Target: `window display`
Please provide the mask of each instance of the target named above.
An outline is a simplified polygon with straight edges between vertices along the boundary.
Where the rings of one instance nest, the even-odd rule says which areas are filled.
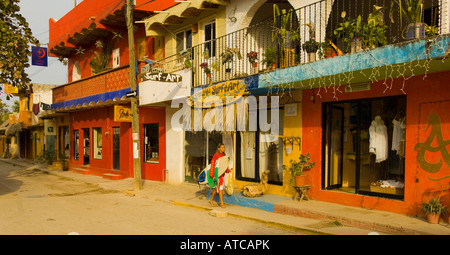
[[[406,97],[401,96],[397,97],[388,97],[345,102],[336,102],[325,104],[324,121],[325,136],[323,140],[325,167],[322,183],[323,188],[361,194],[398,198],[402,199],[404,192],[404,156],[406,117],[405,111],[406,107]]]

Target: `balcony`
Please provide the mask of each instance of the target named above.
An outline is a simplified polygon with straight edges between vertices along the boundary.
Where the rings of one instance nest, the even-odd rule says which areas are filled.
[[[396,78],[393,72],[400,72],[402,76],[426,72],[438,67],[431,65],[431,69],[427,69],[428,60],[444,57],[448,47],[448,37],[443,33],[449,29],[445,13],[441,15],[447,7],[439,0],[425,0],[421,14],[422,25],[416,30],[406,22],[406,18],[400,22],[399,6],[393,4],[392,19],[391,23],[391,0],[370,0],[366,1],[322,0],[285,14],[263,20],[245,28],[195,46],[175,55],[170,56],[155,62],[150,66],[151,70],[170,73],[189,67],[193,73],[193,87],[203,86],[211,83],[258,74],[258,87],[270,87],[290,83],[294,86],[302,85],[317,86],[317,79],[339,74],[347,77],[336,79],[335,84],[348,84],[357,80],[370,80],[383,77],[380,73],[373,75],[373,69],[391,66],[390,77]],[[361,26],[359,36],[350,38],[350,32],[340,33],[340,28],[347,23]],[[399,69],[414,61],[420,62],[422,70],[415,72],[411,69],[403,72]],[[363,78],[352,80],[355,71]],[[252,64],[249,58],[253,54],[256,64]],[[330,85],[330,81],[318,81]],[[348,26],[342,29],[349,31]]]
[[[123,102],[128,101],[125,97],[126,92],[130,91],[130,70],[129,65],[103,72],[99,74],[64,85],[53,89],[53,103],[50,109],[57,111],[68,111],[102,106],[116,102]]]

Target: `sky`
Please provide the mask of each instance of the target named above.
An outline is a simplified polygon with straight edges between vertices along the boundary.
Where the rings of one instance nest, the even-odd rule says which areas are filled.
[[[58,20],[75,7],[75,0],[20,0],[19,5],[21,9],[20,12],[26,19],[29,24],[34,36],[39,39],[42,47],[47,47],[49,40],[49,19],[52,18]],[[26,70],[33,84],[34,83],[60,85],[67,83],[68,79],[67,74],[67,66],[64,66],[57,58],[49,57],[48,62],[48,67],[44,67],[32,66]],[[9,105],[12,105],[14,101],[18,100],[17,96],[7,101],[5,93],[1,93],[0,97],[3,102]],[[76,0],[78,5],[82,0]],[[30,66],[31,64],[31,57],[30,59]]]

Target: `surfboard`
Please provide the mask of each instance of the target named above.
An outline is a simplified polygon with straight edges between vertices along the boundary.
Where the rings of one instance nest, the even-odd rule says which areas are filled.
[[[215,167],[214,176],[215,174],[215,179],[218,180],[219,176],[223,175],[227,169],[229,165],[230,161],[230,156],[223,156],[216,160]],[[210,177],[210,170],[211,166],[210,164],[204,169],[203,169],[198,178],[199,184],[209,184],[210,187],[214,187],[219,183],[214,183],[213,179],[211,178]]]

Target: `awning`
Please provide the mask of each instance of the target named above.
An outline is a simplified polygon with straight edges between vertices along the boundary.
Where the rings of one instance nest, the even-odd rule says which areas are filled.
[[[8,127],[5,132],[6,136],[13,136],[17,133],[21,131],[22,131],[22,122],[17,122],[19,123],[14,123],[8,126]]]
[[[167,9],[162,12],[151,17],[145,20],[146,34],[148,36],[157,36],[165,33],[165,28],[170,25],[178,25],[183,24],[184,20],[188,18],[198,17],[203,11],[212,10],[216,10],[222,5],[227,5],[231,2],[228,0],[192,0],[190,1],[186,1],[186,3],[180,3],[174,6]]]
[[[62,102],[51,104],[51,111],[47,113],[47,115],[52,114],[59,112],[68,112],[89,109],[99,107],[109,106],[110,105],[127,103],[131,101],[131,99],[126,97],[126,93],[131,89],[127,88],[125,89],[119,90],[90,96]]]

